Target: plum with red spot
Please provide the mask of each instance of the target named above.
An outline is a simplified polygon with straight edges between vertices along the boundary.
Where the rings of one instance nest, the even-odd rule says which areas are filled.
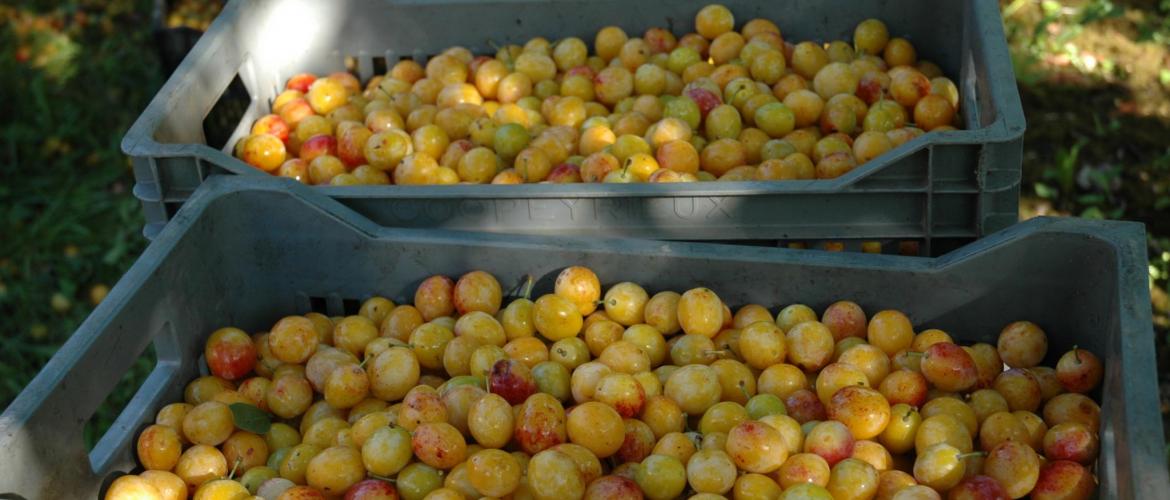
[[[318,134],[308,139],[301,145],[299,153],[300,159],[307,161],[311,161],[318,157],[328,155],[333,156],[337,156],[337,141],[332,135],[324,134]]]
[[[994,479],[988,476],[982,475],[975,475],[962,481],[948,493],[949,500],[1011,500],[1011,498],[1000,484]]]
[[[293,130],[304,118],[315,115],[313,110],[306,99],[302,98],[296,98],[283,105],[278,109],[275,110],[283,121]]]
[[[489,386],[489,392],[500,395],[511,405],[517,405],[524,402],[528,397],[537,392],[537,385],[534,377],[528,367],[520,361],[512,359],[500,359],[491,368],[488,382]]]
[[[372,135],[371,131],[363,126],[352,127],[342,132],[337,139],[337,156],[350,168],[368,163],[364,151],[365,144]]]
[[[582,180],[579,167],[571,163],[566,162],[556,165],[550,172],[546,180],[553,183],[580,183]]]
[[[450,143],[439,160],[440,164],[451,168],[455,168],[459,165],[460,160],[467,152],[476,147],[474,143],[467,139],[458,139]]]
[[[816,394],[808,389],[799,389],[789,394],[785,399],[784,403],[789,416],[802,424],[806,422],[825,420],[827,417],[827,410]]]
[[[646,399],[644,388],[632,375],[625,373],[611,373],[602,377],[596,385],[594,397],[595,399],[612,407],[624,418],[635,418],[642,412]]]
[[[590,483],[586,489],[584,498],[591,500],[642,500],[644,496],[640,488],[636,482],[631,479],[617,475],[607,475],[599,478]]]
[[[264,134],[276,136],[283,142],[287,144],[291,128],[285,121],[275,114],[270,114],[262,117],[254,123],[251,132],[253,134]]]
[[[532,455],[567,441],[566,412],[558,399],[546,393],[535,393],[520,406],[516,415],[513,436],[522,451]]]
[[[1060,358],[1055,368],[1057,378],[1061,385],[1069,392],[1086,393],[1095,389],[1103,377],[1103,367],[1099,358],[1090,351],[1074,347]]]
[[[305,485],[297,485],[285,490],[278,498],[282,500],[327,500],[325,494],[319,490],[311,486]]]
[[[930,94],[931,88],[930,81],[923,75],[916,71],[906,71],[892,76],[889,91],[891,98],[906,108],[911,108],[922,98]]]
[[[286,82],[286,90],[296,90],[306,94],[310,87],[317,79],[315,75],[308,73],[302,73],[293,76]]]
[[[394,486],[388,482],[376,479],[368,479],[359,482],[350,487],[344,496],[344,500],[398,500],[399,496]]]
[[[436,275],[428,278],[418,285],[414,298],[414,307],[418,309],[424,320],[429,321],[439,317],[452,315],[455,311],[453,292],[456,283],[448,277],[440,275]]]
[[[747,472],[764,474],[773,472],[781,467],[788,458],[788,442],[781,432],[767,423],[751,420],[740,423],[729,430],[724,448],[727,453],[738,468]]]
[[[865,339],[867,335],[867,320],[863,309],[853,301],[839,301],[826,308],[820,321],[832,331],[835,342],[848,337],[857,337]]]
[[[208,367],[212,374],[226,380],[237,380],[250,373],[256,364],[257,356],[257,350],[249,335],[239,328],[220,328],[214,332],[205,345],[205,356]]]
[[[625,426],[625,435],[623,443],[615,455],[620,462],[625,463],[632,462],[636,463],[640,462],[652,453],[656,443],[653,431],[648,424],[634,418],[626,418],[624,422]]]
[[[1077,462],[1084,465],[1090,465],[1095,461],[1099,448],[1099,440],[1096,434],[1088,428],[1085,424],[1077,422],[1064,422],[1049,428],[1043,439],[1043,448],[1046,458],[1053,460],[1067,460]]]
[[[476,147],[474,143],[467,139],[460,139],[454,141],[450,143],[449,147],[455,147],[465,153]]]
[[[855,95],[868,105],[871,105],[885,97],[886,93],[886,87],[878,73],[874,72],[870,72],[860,78]]]
[[[608,106],[613,106],[623,99],[631,96],[634,90],[634,77],[632,72],[623,66],[618,65],[605,68],[598,72],[593,78],[595,98],[599,102]]]
[[[878,389],[886,398],[891,405],[902,403],[917,407],[923,406],[927,399],[929,389],[927,380],[919,372],[903,369],[893,371],[880,382]]]
[[[699,108],[701,117],[705,118],[711,110],[723,104],[721,98],[716,94],[708,89],[697,87],[693,87],[686,90],[684,94],[696,103]]]
[[[956,344],[945,342],[941,342],[929,346],[923,354],[920,365],[921,374],[935,387],[940,390],[950,392],[961,392],[969,389],[976,385],[979,376],[978,369],[973,359],[968,352]]]
[[[1064,460],[1056,460],[1043,465],[1040,470],[1038,479],[1029,497],[1035,500],[1086,500],[1092,497],[1097,487],[1096,480],[1091,471],[1084,466],[1075,462]]]
[[[852,457],[855,439],[849,428],[840,422],[830,420],[818,423],[813,427],[805,438],[804,447],[804,452],[819,455],[831,466],[842,460]]]
[[[674,49],[677,45],[677,39],[673,33],[663,28],[657,27],[647,29],[642,38],[650,48],[653,53],[668,53]]]

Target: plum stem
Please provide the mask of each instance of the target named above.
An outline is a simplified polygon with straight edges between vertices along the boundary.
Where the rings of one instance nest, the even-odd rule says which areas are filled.
[[[487,40],[488,46],[497,52],[502,52],[503,59],[502,61],[505,65],[510,67],[512,62],[511,52],[504,47],[501,47],[492,40]]]
[[[1072,353],[1074,354],[1074,358],[1075,362],[1079,365],[1082,364],[1082,361],[1079,354],[1079,350],[1077,345],[1072,346]]]
[[[534,282],[533,278],[531,274],[526,274],[525,277],[524,285],[521,292],[521,298],[529,300],[534,286]]]
[[[229,474],[227,479],[234,479],[235,475],[240,464],[242,463],[243,457],[237,457]]]
[[[737,385],[741,393],[746,399],[750,400],[752,396],[746,389],[746,383],[742,380],[740,380]]]
[[[632,157],[628,157],[625,162],[625,166],[624,167],[621,176],[626,177],[628,173],[628,171],[633,162]]]

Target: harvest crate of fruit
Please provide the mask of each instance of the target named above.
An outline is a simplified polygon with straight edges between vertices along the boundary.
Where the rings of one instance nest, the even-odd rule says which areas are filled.
[[[319,192],[291,181],[218,176],[208,181],[41,373],[0,418],[0,492],[39,498],[196,498],[323,498],[347,493],[349,498],[643,498],[760,494],[770,498],[890,497],[901,488],[909,498],[1021,498],[1160,498],[1170,488],[1162,446],[1142,228],[1135,223],[1036,218],[936,259],[642,240],[507,235],[382,227]],[[160,361],[108,433],[87,453],[81,436],[83,424],[143,350],[152,343]]]
[[[292,177],[321,190],[381,224],[515,233],[642,237],[675,240],[765,240],[801,246],[879,250],[910,242],[924,254],[938,254],[1017,221],[1023,119],[996,2],[784,2],[732,1],[716,5],[698,1],[268,1],[238,1],[229,5],[131,129],[122,148],[134,161],[137,196],[144,202],[148,237],[156,233],[201,182],[214,173]]]

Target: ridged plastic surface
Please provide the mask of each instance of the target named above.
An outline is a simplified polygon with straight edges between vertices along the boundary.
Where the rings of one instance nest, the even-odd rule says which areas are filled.
[[[360,301],[376,293],[406,303],[421,280],[436,273],[454,277],[475,269],[491,271],[507,289],[529,273],[537,279],[536,294],[550,292],[557,272],[572,264],[595,269],[605,287],[629,279],[652,292],[708,286],[733,307],[757,302],[773,309],[798,301],[820,311],[839,298],[857,301],[870,313],[889,308],[905,311],[916,326],[942,328],[964,342],[994,342],[1003,325],[1022,318],[1037,322],[1049,333],[1049,363],[1075,344],[1103,357],[1106,376],[1096,397],[1102,405],[1100,457],[1097,464],[1100,498],[1165,499],[1168,482],[1159,403],[1143,229],[1141,224],[1048,218],[1030,220],[936,259],[657,241],[508,235],[385,228],[311,189],[291,183],[259,182],[252,178],[219,176],[208,180],[37,377],[0,417],[0,498],[11,492],[29,498],[91,498],[119,473],[135,468],[134,439],[164,404],[181,400],[184,385],[198,375],[203,344],[214,329],[230,325],[257,332],[283,316],[315,309],[329,315],[354,313]],[[158,365],[110,430],[87,455],[82,438],[82,426],[150,342],[158,354]]]
[[[918,240],[933,254],[1008,226],[1017,220],[1024,119],[996,1],[937,2],[930,0],[849,1],[725,0],[740,22],[762,16],[777,21],[787,40],[850,39],[856,23],[871,16],[885,20],[893,34],[913,40],[921,57],[935,62],[960,86],[963,130],[926,134],[837,179],[795,182],[744,182],[690,185],[668,184],[611,185],[435,186],[324,187],[319,189],[382,224],[514,233],[642,237],[660,239],[819,241]],[[708,0],[282,0],[256,0],[231,2],[125,136],[122,148],[134,160],[135,194],[143,203],[147,224],[144,233],[152,238],[208,176],[216,174],[267,176],[231,156],[231,147],[266,110],[289,76],[304,71],[324,73],[347,69],[346,60],[363,80],[404,57],[422,61],[448,47],[461,44],[477,53],[495,53],[491,46],[523,42],[533,37],[580,36],[591,44],[597,29],[614,23],[635,34],[653,26],[669,27],[678,35],[692,30],[694,15]],[[226,121],[228,132],[209,125]]]

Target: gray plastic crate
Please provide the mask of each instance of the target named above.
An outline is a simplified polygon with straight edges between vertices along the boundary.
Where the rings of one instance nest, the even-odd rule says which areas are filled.
[[[1135,223],[1043,218],[1025,222],[937,259],[641,240],[501,235],[483,233],[383,228],[314,190],[290,182],[259,182],[252,178],[219,176],[207,181],[47,366],[0,417],[0,498],[11,492],[30,498],[90,498],[117,474],[134,469],[134,438],[165,403],[181,400],[184,384],[198,374],[203,343],[212,330],[229,324],[253,331],[269,327],[279,317],[314,309],[332,315],[354,312],[360,300],[377,293],[401,302],[410,299],[419,281],[433,274],[456,276],[476,268],[492,272],[507,287],[529,274],[537,277],[537,293],[549,292],[555,275],[567,265],[585,265],[595,270],[605,285],[627,280],[641,283],[652,292],[708,285],[733,307],[756,302],[773,308],[800,301],[820,310],[837,299],[853,299],[870,312],[892,307],[906,312],[916,326],[941,328],[966,341],[993,341],[1004,324],[1021,318],[1036,321],[1050,334],[1049,363],[1074,344],[1091,350],[1104,358],[1101,455],[1097,465],[1101,498],[1163,498],[1170,488],[1163,448],[1143,228]],[[84,423],[144,349],[153,341],[159,364],[91,454],[87,454],[81,437]]]
[[[318,188],[380,223],[404,227],[436,227],[499,232],[715,240],[918,240],[934,254],[1013,224],[1017,219],[1024,118],[995,0],[940,2],[929,0],[889,0],[880,2],[727,0],[739,23],[759,16],[775,20],[789,40],[849,39],[857,22],[873,16],[885,20],[894,34],[912,39],[921,57],[936,62],[961,87],[963,131],[926,134],[835,180],[697,184],[467,186]],[[535,35],[554,39],[575,34],[591,43],[598,28],[614,23],[637,35],[652,26],[668,27],[678,34],[692,30],[694,14],[710,0],[255,0],[231,2],[126,135],[121,149],[134,159],[135,195],[142,200],[147,222],[144,234],[152,238],[207,176],[222,173],[267,176],[231,156],[231,147],[269,107],[289,76],[304,71],[323,73],[351,69],[364,80],[405,57],[421,61],[455,44],[480,53],[495,53],[490,44],[522,43]],[[236,126],[226,131],[210,125],[226,121]]]

